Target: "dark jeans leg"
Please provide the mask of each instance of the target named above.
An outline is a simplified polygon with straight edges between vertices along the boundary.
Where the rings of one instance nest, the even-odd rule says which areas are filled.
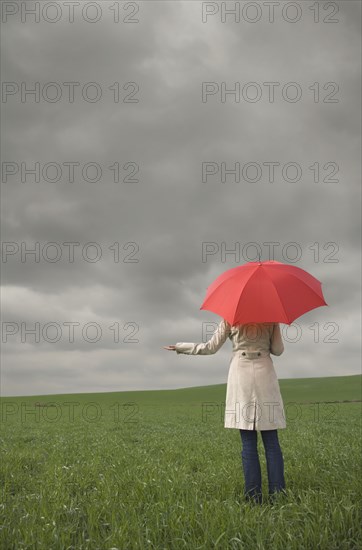
[[[276,429],[272,430],[262,430],[261,433],[265,451],[267,465],[267,469],[269,485],[269,495],[285,490],[284,465],[284,461],[278,438],[278,434]]]
[[[262,503],[262,490],[261,485],[262,481],[260,463],[257,448],[257,430],[247,430],[239,429],[242,441],[242,451],[241,453],[245,484],[245,495],[248,499],[252,499],[258,503]]]

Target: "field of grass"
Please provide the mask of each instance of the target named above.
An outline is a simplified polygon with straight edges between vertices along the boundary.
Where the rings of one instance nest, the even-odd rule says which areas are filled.
[[[71,550],[195,549],[349,550],[362,548],[362,495],[361,402],[342,402],[361,400],[361,376],[279,380],[287,415],[287,429],[277,431],[284,457],[287,497],[272,504],[255,505],[244,501],[240,432],[223,428],[226,385],[219,385],[175,390],[56,395],[32,397],[10,397],[1,399],[1,462],[0,549]],[[259,453],[263,478],[263,492],[266,498],[268,490],[265,455],[259,432]]]

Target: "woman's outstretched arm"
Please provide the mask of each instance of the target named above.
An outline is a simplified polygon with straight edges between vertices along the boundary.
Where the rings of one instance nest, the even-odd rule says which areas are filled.
[[[178,342],[174,347],[175,351],[179,354],[200,355],[208,355],[216,353],[221,347],[224,344],[230,333],[231,326],[227,321],[223,319],[219,324],[212,337],[205,343],[196,343]]]

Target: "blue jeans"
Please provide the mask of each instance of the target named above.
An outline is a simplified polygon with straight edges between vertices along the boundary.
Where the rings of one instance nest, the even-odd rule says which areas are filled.
[[[258,503],[262,503],[262,487],[261,470],[257,448],[257,430],[247,430],[239,429],[242,441],[242,450],[241,454],[245,483],[245,496],[249,499],[251,498]],[[284,461],[278,438],[277,428],[272,430],[261,430],[261,434],[265,451],[269,486],[269,495],[273,495],[285,489],[284,468]]]

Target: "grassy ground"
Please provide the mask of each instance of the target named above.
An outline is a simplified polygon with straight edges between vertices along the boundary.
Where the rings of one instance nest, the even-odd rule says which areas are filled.
[[[0,544],[1,549],[105,549],[254,549],[293,550],[308,549],[345,550],[362,548],[361,525],[361,403],[322,403],[326,401],[361,400],[361,376],[280,380],[280,386],[287,412],[287,429],[278,432],[284,458],[287,498],[273,504],[254,505],[244,502],[240,435],[238,431],[223,428],[225,385],[211,386],[177,390],[3,398],[1,424],[1,482],[2,490]],[[261,438],[259,433],[259,453],[263,476],[263,493],[267,495],[266,463]],[[321,403],[303,404],[307,400]]]

